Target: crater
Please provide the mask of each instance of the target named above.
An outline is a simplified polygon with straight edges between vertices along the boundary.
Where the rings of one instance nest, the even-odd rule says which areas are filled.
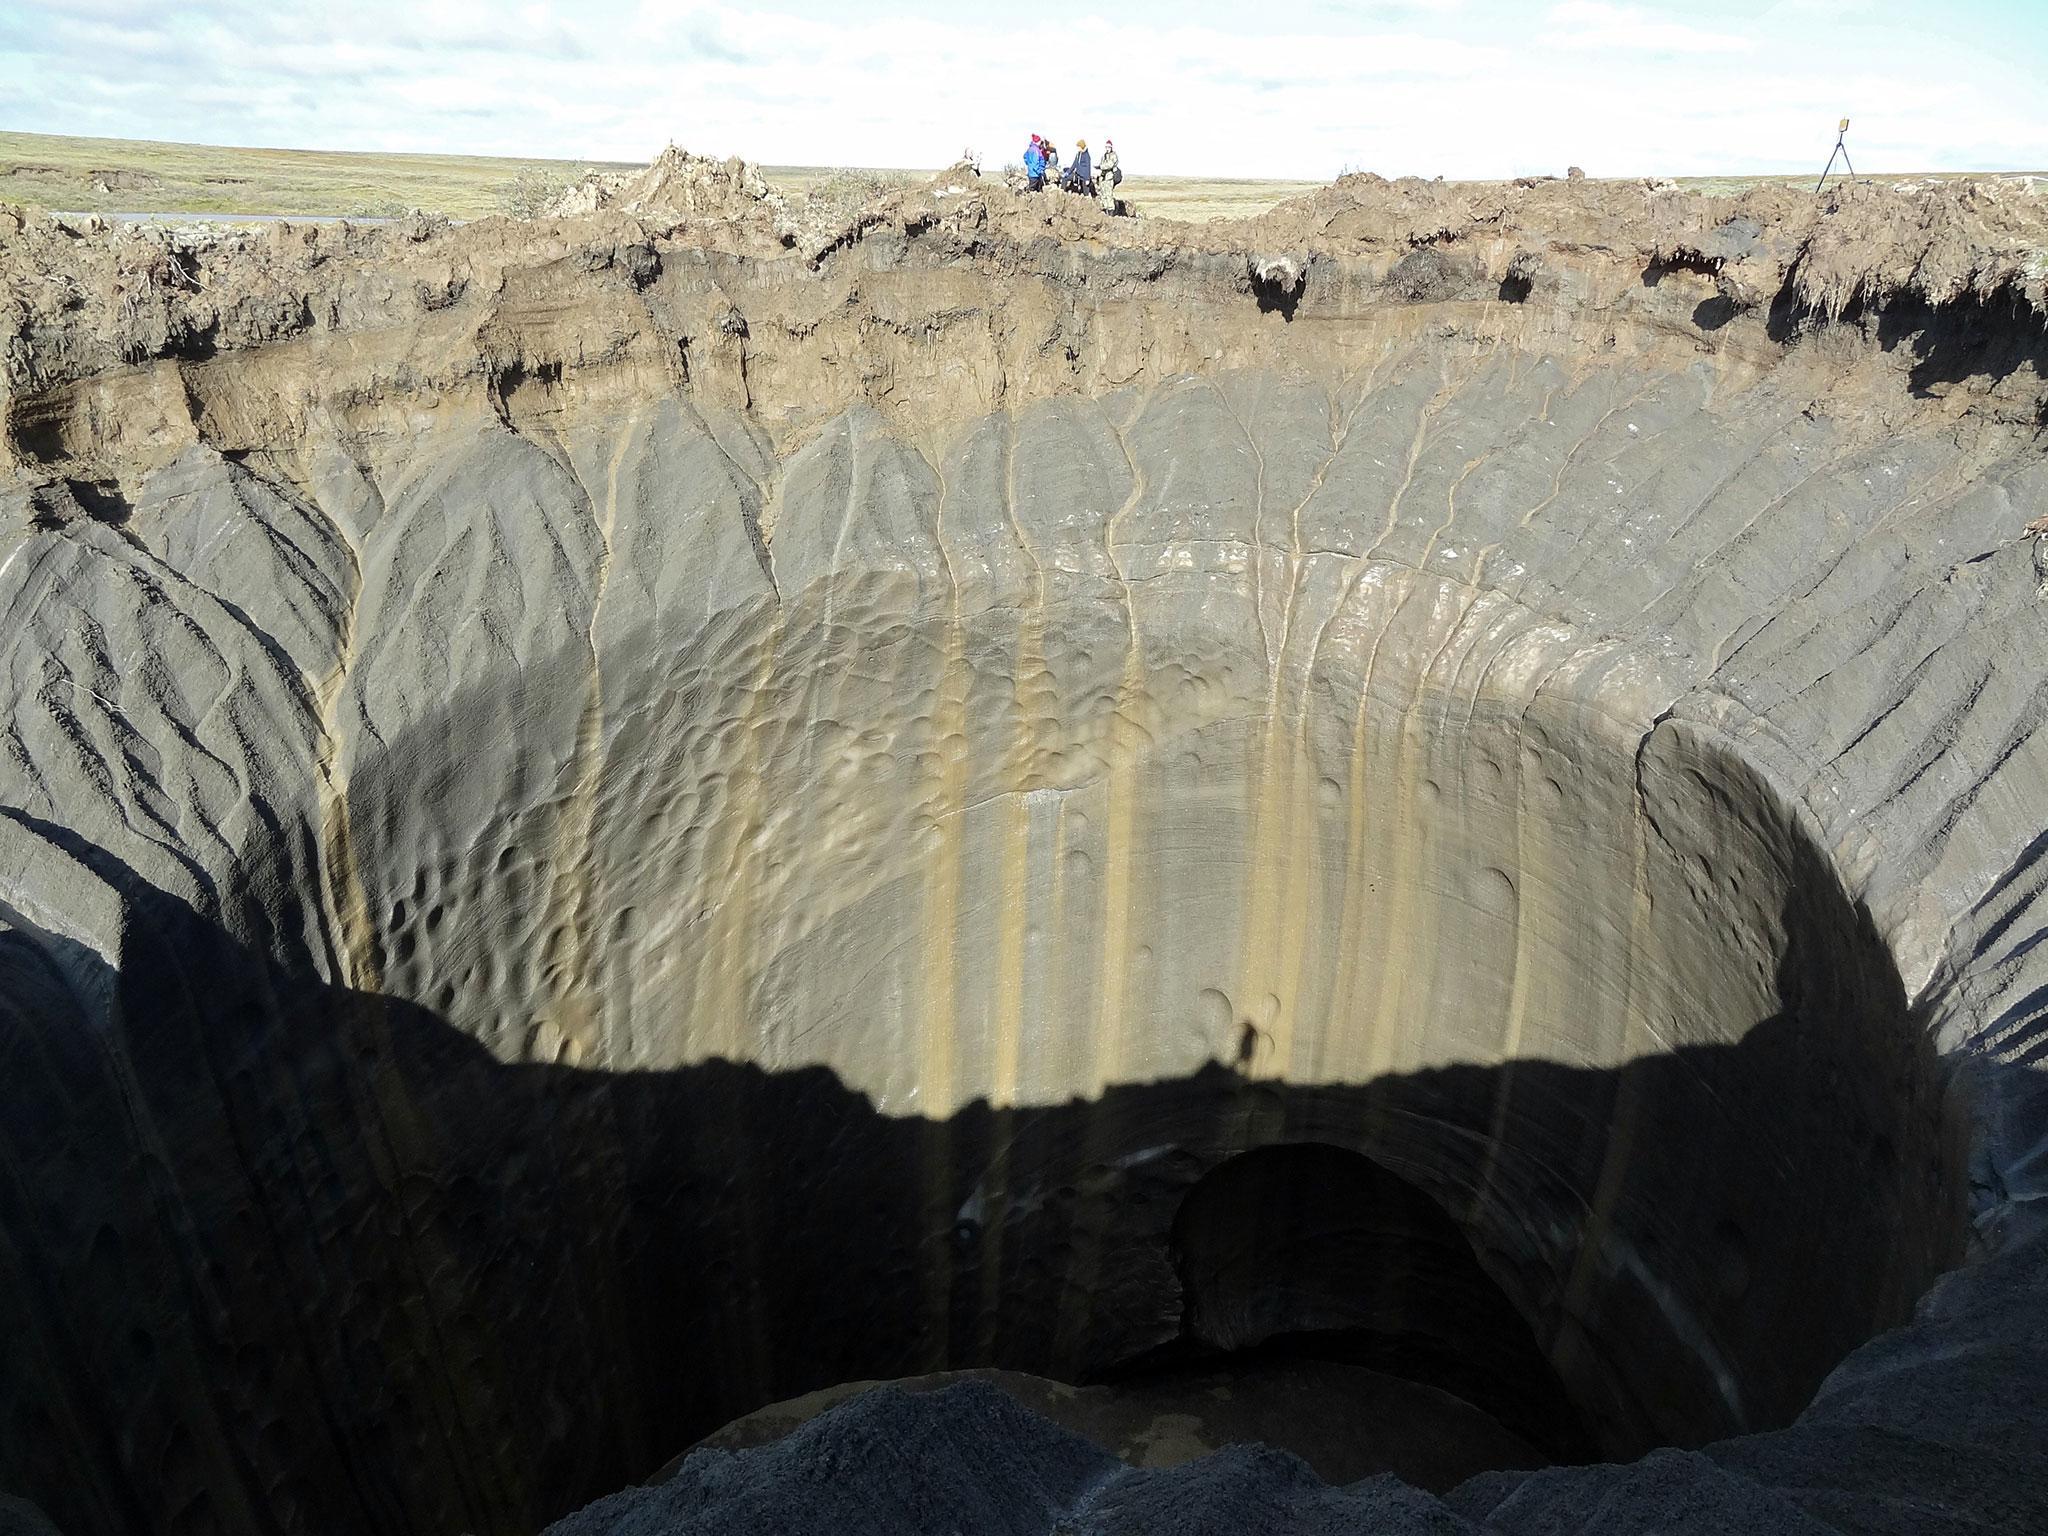
[[[2048,486],[2029,424],[2007,409],[2034,341],[2004,299],[1941,331],[1941,369],[1982,403],[1922,419],[1924,357],[1892,335],[1772,336],[1765,306],[1701,301],[1702,285],[1754,277],[1706,256],[1610,271],[1611,242],[1461,243],[1221,252],[1186,271],[1117,231],[1080,277],[974,267],[937,213],[815,256],[660,243],[652,264],[516,257],[406,326],[211,340],[208,352],[87,368],[15,402],[0,606],[13,619],[0,853],[0,1479],[67,1531],[528,1533],[649,1479],[565,1530],[737,1486],[795,1489],[885,1432],[924,1459],[1153,1511],[1180,1497],[1408,1499],[1518,1532],[1695,1487],[1717,1517],[1758,1507],[1880,1532],[1944,1466],[2027,1456],[1955,1402],[2025,1419],[2038,998],[2032,674],[2010,662],[2039,621],[2033,553],[1996,519]],[[1808,386],[1827,369],[1898,410],[1828,413]],[[1939,1444],[1877,1496],[1866,1443]],[[998,298],[1043,333],[1027,347],[963,317]],[[615,338],[601,357],[562,343],[564,318]],[[720,337],[672,377],[673,335]],[[1530,229],[1550,200],[1594,192],[1519,188]]]

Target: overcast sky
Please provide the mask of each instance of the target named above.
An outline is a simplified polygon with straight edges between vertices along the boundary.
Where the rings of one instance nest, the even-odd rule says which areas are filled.
[[[1132,171],[1324,178],[1346,168],[1455,177],[1550,172],[1703,174],[1819,170],[1844,114],[1858,170],[2048,169],[2048,0],[1721,0],[1717,4],[1590,0],[1298,0],[1291,4],[1134,0],[1107,9],[1046,0],[983,7],[954,0],[767,0],[759,7],[601,0],[571,6],[503,0],[0,0],[0,128],[230,144],[644,160],[667,142],[771,163],[933,167],[971,144],[993,164],[1016,158],[1030,131],[1116,141]]]

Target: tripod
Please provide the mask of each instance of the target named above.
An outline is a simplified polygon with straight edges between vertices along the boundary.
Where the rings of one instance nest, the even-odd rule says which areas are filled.
[[[1849,123],[1849,118],[1842,118],[1839,125],[1837,142],[1815,190],[1817,194],[1822,190],[1835,162],[1835,158],[1839,156],[1844,164],[1850,178],[1854,179],[1855,173],[1846,148],[1845,138]]]

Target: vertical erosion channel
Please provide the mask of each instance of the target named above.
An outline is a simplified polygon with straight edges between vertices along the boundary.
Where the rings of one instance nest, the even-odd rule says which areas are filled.
[[[1931,1053],[1886,950],[1796,816],[1719,730],[1656,717],[1613,671],[1569,667],[1579,638],[1532,627],[1522,661],[1441,680],[1475,595],[1390,564],[1289,555],[1261,578],[1214,569],[1140,580],[1116,517],[1137,493],[1113,474],[1073,478],[1059,516],[964,448],[946,476],[994,498],[935,511],[907,460],[850,432],[788,468],[772,590],[679,618],[635,583],[635,520],[611,458],[607,603],[587,645],[476,676],[398,734],[357,734],[345,768],[347,872],[377,993],[323,979],[318,888],[283,857],[250,865],[228,912],[142,888],[90,848],[49,840],[135,902],[112,961],[13,911],[0,958],[16,1102],[67,1105],[67,1124],[10,1114],[0,1286],[13,1322],[6,1477],[75,1528],[317,1530],[520,1532],[640,1477],[729,1420],[839,1383],[989,1367],[1168,1401],[1176,1383],[1237,1379],[1262,1434],[1356,1471],[1324,1431],[1368,1374],[1426,1391],[1465,1455],[1407,1469],[1444,1484],[1483,1466],[1626,1455],[1787,1423],[1847,1349],[1893,1323],[1959,1250],[1956,1150]],[[906,522],[864,551],[844,506],[878,493]],[[803,535],[807,506],[832,504],[839,533]],[[389,707],[362,676],[341,715]]]

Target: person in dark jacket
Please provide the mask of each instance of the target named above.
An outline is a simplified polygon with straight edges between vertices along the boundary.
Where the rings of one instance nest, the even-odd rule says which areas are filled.
[[[1069,189],[1083,195],[1092,197],[1095,191],[1091,157],[1085,140],[1077,140],[1076,154],[1069,171]]]
[[[1040,140],[1045,162],[1044,173],[1048,181],[1058,184],[1060,164],[1057,148],[1050,136],[1045,136]]]

